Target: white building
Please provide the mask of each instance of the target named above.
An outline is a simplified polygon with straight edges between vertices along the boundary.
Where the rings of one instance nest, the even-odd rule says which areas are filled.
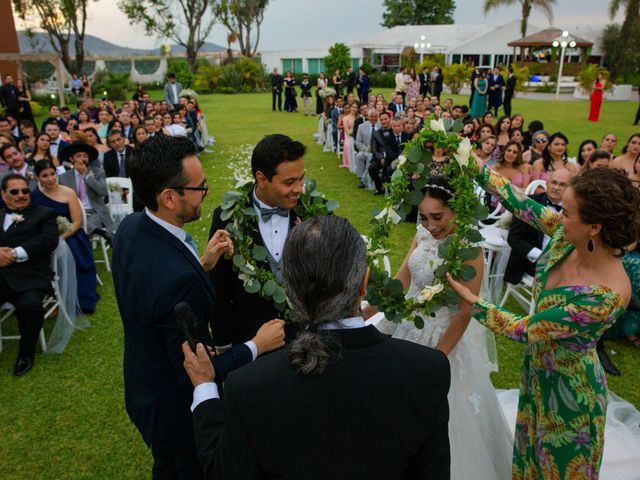
[[[413,48],[414,43],[419,43],[421,36],[425,37],[425,43],[430,43],[431,47],[424,50],[424,54],[435,53],[445,54],[446,63],[458,63],[470,61],[481,67],[492,67],[500,63],[508,65],[513,57],[513,49],[506,44],[521,37],[520,28],[520,19],[501,26],[479,25],[445,25],[399,26],[389,29],[349,45],[354,69],[367,60],[376,68],[380,68],[384,65],[392,71],[399,66],[401,53],[407,48]],[[316,74],[324,70],[324,57],[328,54],[329,44],[321,48],[309,50],[261,51],[262,61],[268,72],[276,67],[282,72],[289,70],[298,73]],[[570,31],[593,42],[594,46],[591,55],[596,57],[602,54],[599,48],[599,36],[601,29],[591,26],[571,28]],[[528,24],[527,36],[542,31],[540,27]]]

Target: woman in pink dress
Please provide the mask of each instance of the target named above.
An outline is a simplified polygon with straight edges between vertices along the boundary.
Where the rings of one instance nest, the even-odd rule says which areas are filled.
[[[590,110],[588,120],[592,122],[597,122],[599,119],[600,110],[603,99],[603,91],[606,86],[607,82],[602,72],[598,72],[596,80],[592,88],[592,93],[590,99]]]
[[[351,105],[348,113],[344,115],[342,122],[344,134],[343,157],[341,168],[348,168],[353,173],[355,173],[355,150],[354,145],[355,141],[353,135],[354,124],[358,114],[358,105],[354,103]]]

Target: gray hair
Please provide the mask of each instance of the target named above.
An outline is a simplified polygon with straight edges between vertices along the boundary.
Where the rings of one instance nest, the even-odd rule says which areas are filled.
[[[304,374],[321,374],[337,352],[340,346],[329,332],[321,329],[322,325],[353,316],[359,307],[359,290],[367,269],[365,244],[360,235],[346,219],[333,215],[310,218],[293,229],[287,239],[283,256],[283,274],[286,292],[293,308],[293,318],[303,329],[291,345],[289,352],[290,361],[297,371]]]

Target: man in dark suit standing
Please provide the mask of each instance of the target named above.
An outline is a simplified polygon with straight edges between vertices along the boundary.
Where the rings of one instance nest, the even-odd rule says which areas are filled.
[[[376,190],[375,195],[383,195],[384,191],[383,182],[386,182],[391,176],[393,172],[392,162],[398,158],[402,152],[402,144],[410,139],[407,133],[403,132],[403,125],[401,119],[395,118],[391,121],[387,112],[382,112],[379,116],[381,128],[373,133],[371,140],[371,149],[372,157],[368,171],[375,185]]]
[[[420,85],[419,90],[420,95],[424,97],[428,96],[430,93],[430,77],[428,67],[425,66],[422,71],[419,75],[419,81]]]
[[[437,97],[438,101],[440,101],[440,97],[443,89],[443,76],[440,68],[437,65],[432,68],[431,79],[431,95]]]
[[[273,73],[269,75],[272,91],[272,110],[275,111],[276,109],[276,99],[277,101],[278,110],[282,112],[282,91],[284,79],[278,72],[278,68],[273,68]]]
[[[263,268],[270,269],[278,280],[282,280],[282,254],[286,238],[289,233],[300,220],[294,212],[304,185],[304,145],[284,135],[275,134],[267,136],[256,145],[251,158],[252,171],[255,182],[250,201],[257,215],[252,218],[255,223],[254,232],[248,233],[253,236],[254,244],[266,247],[269,257],[261,263]],[[248,293],[233,266],[231,259],[222,258],[211,272],[211,278],[218,294],[218,300],[216,306],[217,315],[213,318],[212,331],[216,347],[223,350],[230,346],[250,339],[264,323],[281,315],[272,303],[255,294]],[[213,219],[209,235],[211,239],[216,231],[223,230],[230,221],[221,219],[222,208],[218,207],[213,213]],[[294,332],[288,331],[290,337]]]
[[[444,480],[450,478],[450,455],[448,429],[449,410],[447,395],[450,383],[449,364],[445,353],[407,341],[394,339],[365,324],[360,312],[360,302],[366,291],[368,276],[365,244],[358,232],[345,219],[335,216],[313,217],[295,228],[287,240],[284,255],[284,275],[285,287],[301,332],[288,347],[229,375],[225,385],[224,403],[215,395],[200,395],[212,382],[214,375],[203,346],[198,346],[196,355],[184,346],[185,366],[195,387],[193,420],[199,456],[208,478],[248,480],[270,478],[289,480],[419,479]]]
[[[58,244],[58,232],[55,212],[49,208],[30,205],[30,194],[26,180],[18,174],[9,174],[1,180],[2,198],[6,206],[0,210],[0,304],[9,302],[14,305],[19,324],[20,340],[19,352],[14,369],[14,376],[22,376],[33,367],[37,340],[44,321],[43,298],[51,286],[52,277],[51,256]]]
[[[17,119],[18,117],[20,103],[19,98],[19,92],[17,88],[14,84],[12,75],[6,74],[4,83],[0,88],[0,104],[5,107],[6,111],[5,114]]]
[[[133,148],[126,144],[124,135],[120,130],[114,129],[109,133],[108,140],[112,148],[104,154],[104,169],[106,177],[120,177],[129,178],[129,174],[128,171],[130,160],[133,154]]]
[[[511,116],[511,101],[514,96],[517,79],[513,72],[513,67],[509,65],[508,72],[509,72],[505,87],[504,98],[503,106],[505,115]]]
[[[494,116],[498,116],[498,110],[502,104],[502,91],[505,86],[505,82],[499,67],[495,67],[492,73],[488,75],[488,111],[494,108]]]
[[[353,93],[353,91],[356,85],[356,76],[354,72],[353,73],[353,68],[350,66],[347,71],[346,86],[347,95]]]
[[[128,215],[120,224],[113,249],[113,274],[116,297],[124,328],[124,360],[125,404],[127,412],[153,453],[153,479],[201,479],[203,475],[196,456],[189,409],[193,389],[182,367],[181,344],[184,338],[174,313],[174,306],[180,302],[187,302],[195,313],[197,335],[206,346],[212,346],[208,325],[214,311],[215,294],[207,273],[223,253],[232,251],[232,244],[226,232],[217,232],[200,257],[192,237],[183,228],[184,224],[199,219],[201,204],[209,189],[193,143],[185,137],[150,137],[141,144],[137,161],[131,164],[130,173],[134,189],[146,206],[145,212]],[[217,376],[222,380],[230,370],[249,362],[262,352],[281,346],[283,334],[281,322],[275,321],[265,327],[254,339],[212,359]]]

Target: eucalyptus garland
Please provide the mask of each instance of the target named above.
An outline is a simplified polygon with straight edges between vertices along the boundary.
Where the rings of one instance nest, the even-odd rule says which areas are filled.
[[[269,266],[268,252],[265,247],[254,243],[253,236],[259,233],[257,214],[250,199],[254,188],[253,179],[237,178],[236,189],[226,192],[223,196],[221,220],[230,222],[226,227],[234,242],[234,254],[232,258],[233,266],[248,293],[257,294],[273,303],[276,308],[286,316],[288,307],[285,289],[277,280]],[[328,214],[340,206],[337,201],[326,199],[324,195],[316,189],[316,181],[305,179],[303,191],[294,210],[299,219],[303,221],[315,216]]]
[[[478,167],[474,159],[470,157],[472,146],[468,139],[461,139],[455,132],[446,132],[443,122],[432,120],[412,141],[407,143],[403,154],[396,161],[395,170],[387,186],[384,209],[374,211],[370,226],[370,235],[367,246],[370,271],[367,301],[383,312],[389,321],[399,322],[404,319],[413,321],[418,328],[424,328],[424,319],[415,312],[433,316],[440,308],[458,303],[458,296],[449,286],[444,275],[448,272],[455,278],[468,281],[476,277],[475,269],[463,262],[476,258],[481,252],[476,245],[483,238],[476,226],[478,221],[486,218],[488,212],[474,192],[473,179],[478,173]],[[429,181],[423,175],[432,162],[432,156],[427,146],[441,149],[456,159],[445,167],[444,172],[449,178],[456,195],[450,200],[450,206],[456,215],[454,232],[439,246],[438,255],[444,261],[435,270],[434,284],[425,287],[416,299],[405,299],[404,289],[401,282],[392,278],[383,267],[383,257],[389,252],[389,235],[393,226],[401,222],[414,206],[419,205],[423,198],[421,191]]]

